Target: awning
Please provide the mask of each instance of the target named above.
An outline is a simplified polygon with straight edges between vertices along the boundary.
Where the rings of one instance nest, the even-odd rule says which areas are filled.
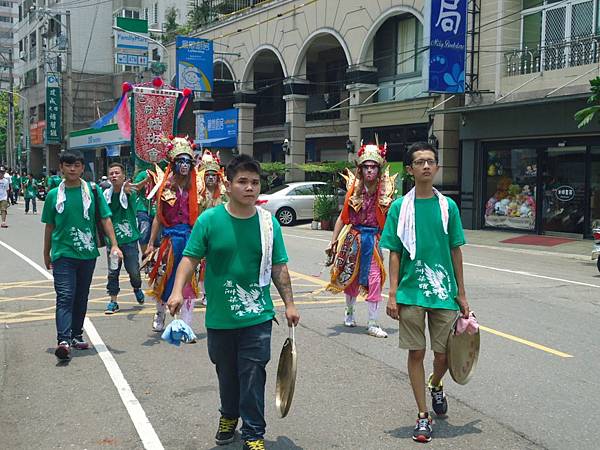
[[[236,147],[237,143],[237,136],[228,136],[230,137],[213,138],[199,139],[195,140],[195,143],[204,147],[213,147],[232,148]]]

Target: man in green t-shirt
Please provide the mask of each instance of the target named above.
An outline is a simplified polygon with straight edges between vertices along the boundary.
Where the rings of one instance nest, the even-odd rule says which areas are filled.
[[[71,348],[86,349],[90,346],[83,340],[83,325],[86,313],[90,286],[97,258],[99,254],[96,239],[96,210],[99,213],[103,231],[109,238],[112,252],[121,260],[123,256],[116,239],[111,220],[111,212],[102,194],[93,186],[81,179],[84,168],[84,159],[82,153],[66,151],[61,153],[59,161],[64,180],[57,188],[48,193],[43,209],[42,220],[45,225],[43,256],[46,268],[52,269],[56,294],[56,308],[57,346],[55,354],[59,360],[69,360]]]
[[[47,178],[46,183],[47,192],[56,187],[58,187],[62,180],[62,178],[58,175],[56,170],[52,169],[51,171],[50,169],[50,176]]]
[[[120,291],[119,278],[122,262],[128,274],[136,300],[140,305],[144,303],[144,294],[141,288],[142,284],[139,261],[138,240],[140,236],[136,220],[136,194],[131,189],[130,184],[125,182],[125,167],[121,164],[116,162],[109,165],[108,176],[112,186],[104,191],[103,195],[110,207],[112,214],[112,222],[119,247],[123,254],[123,260],[118,262],[116,267],[111,267],[111,255],[107,250],[107,257],[109,261],[107,292],[110,296],[110,300],[105,310],[105,314],[113,314],[119,311],[117,298]]]
[[[11,203],[14,205],[18,204],[18,199],[21,188],[21,178],[18,174],[18,170],[14,170],[12,175],[11,177],[12,199]]]
[[[466,243],[457,206],[453,200],[444,196],[432,186],[438,167],[438,154],[436,149],[427,142],[413,144],[408,150],[405,161],[408,173],[414,176],[415,186],[410,192],[393,203],[388,214],[381,241],[381,246],[390,250],[390,260],[389,265],[390,283],[387,315],[399,321],[400,347],[408,350],[408,373],[418,409],[418,420],[412,436],[416,442],[430,442],[432,429],[425,398],[424,358],[426,350],[425,321],[427,316],[431,345],[434,355],[433,372],[429,378],[428,385],[432,398],[432,406],[436,414],[442,416],[447,413],[447,400],[443,390],[442,379],[447,370],[446,346],[449,335],[460,310],[465,318],[469,316],[469,308],[464,287],[461,245]]]
[[[184,303],[183,289],[202,258],[206,258],[205,288],[208,301],[206,316],[207,339],[209,355],[217,370],[221,403],[221,416],[215,440],[219,446],[233,441],[239,416],[243,423],[241,429],[245,450],[264,450],[265,421],[264,416],[264,394],[267,364],[270,358],[271,326],[275,314],[270,292],[270,283],[272,279],[286,307],[285,314],[289,326],[297,326],[299,315],[294,304],[287,264],[287,256],[279,224],[268,212],[254,206],[260,190],[260,164],[247,155],[239,155],[228,164],[226,186],[230,201],[207,210],[197,219],[177,270],[173,289],[167,304],[172,315],[176,314]]]
[[[29,214],[29,207],[31,202],[32,206],[33,214],[37,214],[36,198],[38,190],[38,184],[34,177],[32,173],[29,173],[23,185],[25,204],[25,214]]]

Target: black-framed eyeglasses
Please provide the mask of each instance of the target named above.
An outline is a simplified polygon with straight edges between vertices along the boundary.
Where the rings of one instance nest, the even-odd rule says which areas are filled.
[[[413,166],[418,167],[422,167],[426,164],[431,167],[433,167],[437,166],[438,162],[434,159],[417,159],[419,160],[414,160],[412,163]]]

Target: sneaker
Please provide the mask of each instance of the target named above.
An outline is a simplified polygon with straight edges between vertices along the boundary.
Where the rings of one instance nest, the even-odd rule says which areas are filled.
[[[257,440],[248,440],[244,441],[243,450],[265,450],[264,440],[263,439],[259,439]]]
[[[225,445],[233,442],[235,432],[238,422],[238,418],[228,418],[222,415],[219,420],[219,425],[218,430],[215,436],[215,441],[217,445]]]
[[[119,311],[119,306],[117,302],[116,302],[110,301],[112,302],[109,302],[104,312],[106,315],[110,315],[115,313]]]
[[[432,429],[432,420],[429,418],[428,413],[423,413],[424,417],[418,416],[416,425],[413,431],[412,440],[419,442],[426,443],[431,441]]]
[[[378,325],[370,325],[367,330],[367,333],[371,336],[379,338],[387,338],[388,334]]]
[[[206,296],[204,293],[200,302],[201,305],[203,306],[207,306],[207,301]]]
[[[165,321],[166,315],[164,311],[157,311],[154,315],[154,316],[152,324],[152,330],[156,332],[161,332],[164,330],[165,326]]]
[[[440,379],[438,386],[432,386],[431,381],[433,374],[431,374],[428,381],[428,388],[430,391],[432,399],[432,407],[437,416],[443,416],[447,414],[448,406],[446,396],[443,390],[443,383]]]
[[[351,307],[346,307],[345,312],[345,316],[344,325],[347,327],[356,327],[356,321],[353,312],[353,308]]]
[[[90,347],[89,343],[85,341],[82,335],[80,335],[72,338],[71,342],[71,346],[76,349],[79,350],[86,350],[90,348]]]
[[[145,298],[144,293],[142,289],[136,289],[138,290],[134,290],[134,294],[137,302],[139,303],[137,304],[143,305],[145,301]]]
[[[60,341],[55,351],[55,356],[60,360],[68,360],[70,357],[70,344],[66,341]]]

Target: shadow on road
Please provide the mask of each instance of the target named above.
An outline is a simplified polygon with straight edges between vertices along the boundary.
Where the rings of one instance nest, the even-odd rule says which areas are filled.
[[[274,441],[265,439],[265,445],[266,449],[273,450],[304,450],[304,448],[296,445],[293,441],[286,437],[280,436]],[[209,450],[239,450],[241,438],[238,432],[236,432],[236,439],[230,444],[223,446],[214,446]]]
[[[482,430],[476,427],[482,420],[475,420],[463,425],[455,425],[451,424],[445,419],[438,418],[434,420],[433,429],[433,435],[434,439],[438,439],[453,438],[470,434],[478,434],[482,433]],[[412,433],[415,426],[409,425],[385,432],[390,436],[401,439],[408,439],[412,440]]]
[[[367,329],[366,325],[358,325],[355,327],[347,327],[344,325],[336,325],[327,329],[332,330],[327,335],[327,337],[334,337],[339,336],[343,334],[362,334],[367,335]],[[398,328],[386,328],[382,327],[388,334],[389,337],[398,333]]]

